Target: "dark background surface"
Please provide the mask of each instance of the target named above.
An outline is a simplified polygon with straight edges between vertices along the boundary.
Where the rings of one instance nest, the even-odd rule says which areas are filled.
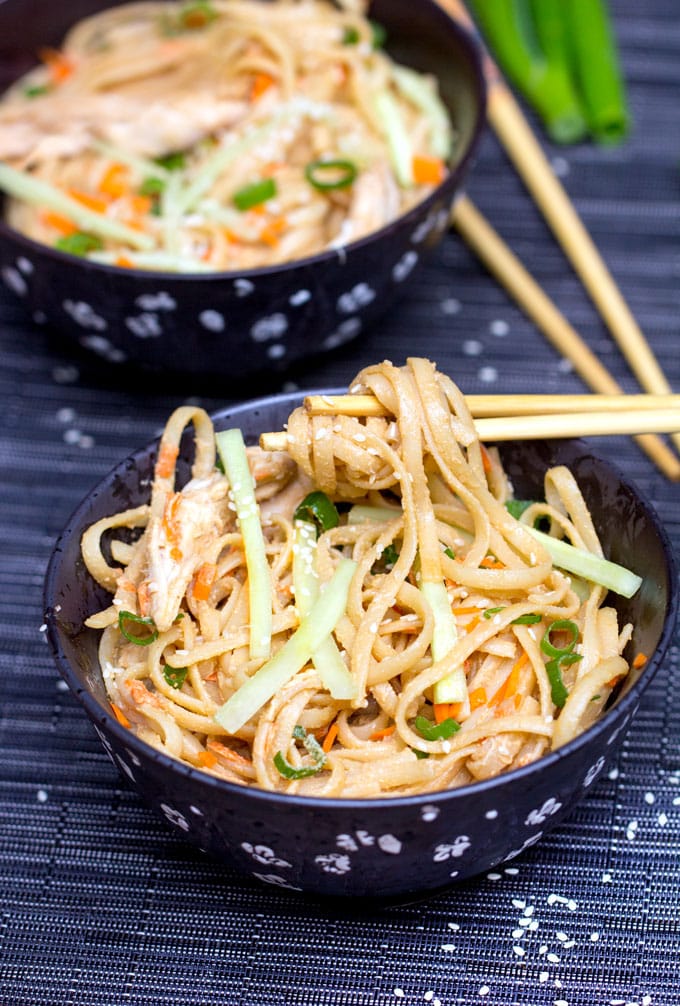
[[[113,769],[86,718],[58,678],[41,631],[41,588],[50,549],[76,503],[116,461],[157,435],[171,409],[191,398],[211,410],[235,400],[234,389],[140,375],[79,354],[58,336],[28,322],[20,301],[0,287],[0,391],[4,421],[0,440],[0,1006],[154,1006],[323,1006],[327,1004],[476,1004],[544,1006],[672,1006],[680,1003],[680,716],[677,637],[618,755],[568,822],[508,865],[420,904],[361,914],[288,894],[234,874],[188,847],[144,806]],[[547,148],[551,158],[675,388],[680,392],[680,17],[676,0],[614,0],[613,8],[634,120],[633,135],[622,148]],[[386,357],[399,364],[408,354],[429,355],[466,391],[583,391],[582,383],[452,234],[404,300],[362,340],[287,376],[240,389],[239,397],[287,388],[346,384],[363,365]],[[627,390],[637,390],[625,363],[496,141],[489,132],[467,191]],[[680,487],[667,482],[627,438],[599,441],[654,501],[678,549]]]

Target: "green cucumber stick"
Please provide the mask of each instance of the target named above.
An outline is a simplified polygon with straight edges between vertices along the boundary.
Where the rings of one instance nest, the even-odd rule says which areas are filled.
[[[630,118],[623,79],[620,67],[617,46],[605,0],[561,0],[567,25],[574,71],[590,130],[595,140],[606,145],[620,143],[627,135],[630,125]]]
[[[566,61],[558,57],[555,46],[550,59],[541,47],[533,20],[530,0],[470,0],[470,6],[485,37],[491,53],[496,59],[509,80],[533,107],[542,119],[551,138],[559,143],[572,143],[582,138],[586,132],[586,125],[577,93],[573,85]]]

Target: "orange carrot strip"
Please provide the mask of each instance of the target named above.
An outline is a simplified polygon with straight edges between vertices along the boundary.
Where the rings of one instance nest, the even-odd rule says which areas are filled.
[[[513,666],[508,676],[490,700],[490,705],[497,705],[504,700],[505,697],[513,695],[517,690],[520,671],[528,659],[526,652],[523,650],[519,657]]]
[[[129,174],[129,170],[125,165],[118,163],[112,163],[105,171],[98,185],[98,190],[104,195],[112,199],[121,198],[128,190],[127,182]]]
[[[77,189],[71,188],[67,191],[71,197],[93,211],[100,213],[105,213],[107,206],[107,202],[103,199]]]
[[[272,247],[278,244],[279,238],[281,234],[285,229],[287,224],[285,217],[277,217],[267,224],[260,232],[259,236],[260,240]]]
[[[481,618],[477,615],[469,621],[465,627],[467,632],[471,632],[479,623]]]
[[[65,236],[75,233],[77,231],[77,227],[72,221],[65,217],[50,211],[46,211],[41,214],[40,218],[42,223],[58,231]]]
[[[483,468],[484,472],[487,474],[491,471],[493,466],[490,455],[484,445],[480,443],[480,448],[482,460]]]
[[[211,751],[208,750],[199,752],[197,759],[199,764],[204,767],[211,768],[217,763],[217,756]]]
[[[415,155],[412,160],[412,171],[415,184],[422,185],[437,185],[442,182],[446,174],[445,164],[440,158],[424,155]]]
[[[326,754],[330,751],[337,736],[339,728],[338,725],[337,720],[334,720],[329,727],[322,743],[322,749]]]
[[[209,750],[229,761],[233,762],[235,766],[242,767],[251,767],[252,763],[237,752],[227,746],[216,740],[209,740],[206,745]]]
[[[481,561],[480,566],[487,569],[506,569],[505,564],[492,557],[488,556]]]
[[[469,606],[467,607],[457,607],[452,609],[452,613],[457,616],[462,616],[470,614],[474,615],[479,613],[479,608],[474,606]]]
[[[124,268],[134,268],[133,262],[128,258],[122,255],[116,259],[114,264],[119,267]]]
[[[133,195],[130,199],[130,203],[134,212],[140,215],[148,214],[154,202],[150,197],[143,195]]]
[[[273,84],[274,80],[269,74],[262,72],[256,74],[252,86],[250,96],[250,101],[255,101],[261,97]]]
[[[632,663],[632,668],[638,669],[642,667],[646,664],[648,659],[646,655],[642,652],[637,654]]]
[[[74,71],[75,67],[74,63],[63,53],[56,49],[49,47],[45,47],[40,49],[38,54],[40,59],[47,67],[53,84],[57,84],[62,83],[71,76]]]
[[[375,731],[370,735],[370,740],[375,741],[381,740],[390,736],[394,733],[397,725],[394,724],[383,729]]]
[[[172,474],[179,451],[176,445],[168,443],[162,443],[157,461],[155,473],[157,477],[164,478],[168,477]]]
[[[193,597],[198,601],[207,601],[217,573],[215,563],[204,562],[199,568],[196,574],[192,590]]]
[[[434,703],[433,708],[435,723],[439,724],[448,718],[451,718],[450,703]]]
[[[485,687],[478,687],[469,693],[470,710],[472,711],[487,703],[487,695]]]
[[[115,717],[119,724],[128,729],[132,728],[130,722],[122,710],[115,703],[110,703],[113,713]]]

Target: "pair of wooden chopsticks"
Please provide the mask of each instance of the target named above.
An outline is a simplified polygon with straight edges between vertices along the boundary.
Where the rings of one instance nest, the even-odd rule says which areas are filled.
[[[487,51],[483,51],[488,90],[488,119],[599,311],[643,389],[651,394],[670,395],[671,387],[594,243],[549,163],[512,93]],[[466,196],[457,201],[452,213],[452,223],[463,238],[549,340],[572,364],[579,375],[594,392],[610,395],[624,394],[624,390],[609,373],[519,260]],[[668,478],[675,481],[680,479],[680,460],[664,441],[639,427],[637,442]],[[460,0],[436,0],[440,7],[451,17],[474,31],[470,16]],[[674,442],[680,447],[680,433],[674,432]]]
[[[475,422],[475,426],[480,439],[486,442],[598,435],[680,433],[680,395],[590,395],[467,395],[466,401]],[[311,395],[304,398],[303,407],[312,415],[345,415],[359,417],[382,417],[391,415],[372,395],[336,395]],[[287,450],[287,433],[277,431],[261,434],[260,447],[267,451]]]

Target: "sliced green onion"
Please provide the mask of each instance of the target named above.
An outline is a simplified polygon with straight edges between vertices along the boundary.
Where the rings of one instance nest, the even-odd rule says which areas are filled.
[[[272,658],[241,686],[220,708],[215,715],[215,719],[229,734],[234,734],[282,687],[307,663],[325,639],[330,636],[346,609],[350,584],[357,566],[352,560],[342,558],[339,563],[332,578],[298,628]]]
[[[626,137],[629,128],[630,118],[616,43],[607,7],[603,0],[562,0],[560,5],[563,9],[568,31],[571,59],[580,90],[590,131],[595,139],[603,143],[618,143]],[[536,3],[537,9],[541,7],[542,0]]]
[[[572,651],[579,637],[579,629],[575,622],[569,619],[559,619],[550,623],[545,632],[540,644],[542,651],[552,658],[560,657]],[[555,647],[550,640],[553,632],[568,632],[571,636],[571,642],[567,645],[563,647]]]
[[[510,80],[534,107],[543,120],[552,139],[562,143],[576,142],[585,135],[586,125],[578,97],[565,61],[554,57],[558,54],[554,49],[550,61],[540,46],[533,20],[529,0],[471,0],[470,6],[485,36],[491,50]]]
[[[77,231],[76,232],[60,237],[55,243],[54,247],[58,250],[81,257],[85,257],[89,252],[102,249],[102,242],[100,238],[94,235],[83,232]]]
[[[456,722],[453,718],[446,718],[440,723],[434,723],[426,717],[420,715],[415,718],[414,724],[416,729],[425,740],[433,741],[447,739],[460,730],[460,724]]]
[[[515,519],[519,519],[527,508],[533,505],[535,501],[510,499],[505,502],[505,508]]]
[[[271,651],[272,621],[272,583],[258,506],[255,496],[253,479],[248,463],[245,445],[241,431],[236,428],[216,434],[216,443],[231,490],[242,537],[248,575],[249,615],[250,621],[250,655],[252,659],[269,658]]]
[[[486,619],[491,619],[494,615],[499,613],[504,610],[504,606],[500,606],[487,609],[483,612],[483,617]]]
[[[537,613],[527,613],[513,620],[510,624],[515,625],[530,625],[537,624],[542,621],[542,616]]]
[[[267,201],[275,196],[277,192],[276,181],[272,178],[265,178],[242,188],[235,192],[232,198],[232,201],[239,211],[244,212]]]
[[[25,87],[23,93],[26,98],[33,99],[50,93],[51,89],[49,85],[32,85]]]
[[[84,231],[124,243],[143,250],[152,248],[154,243],[151,237],[90,209],[49,183],[23,172],[14,169],[0,162],[0,189],[12,197],[30,204],[51,210],[72,220],[76,226]]]
[[[129,642],[142,646],[147,646],[153,643],[158,637],[159,633],[153,621],[150,617],[143,617],[131,612],[124,610],[120,610],[118,617],[118,623],[119,629],[122,634]],[[146,630],[144,634],[138,635],[126,627],[129,625],[143,626]]]
[[[551,697],[553,702],[556,707],[561,708],[565,703],[569,693],[564,684],[561,673],[560,664],[562,661],[558,659],[554,659],[546,663],[546,671],[551,687]]]
[[[450,547],[446,547],[444,550],[444,554],[449,558],[453,560],[455,560],[456,557],[454,552],[453,551]]]
[[[296,518],[294,522],[293,583],[295,602],[301,619],[308,617],[319,596],[319,583],[315,568],[316,542],[316,525]],[[329,634],[312,654],[312,661],[321,680],[333,698],[340,700],[354,699],[356,692],[356,684],[343,659],[333,636]]]
[[[372,45],[373,49],[379,49],[384,47],[387,37],[387,33],[386,29],[382,24],[371,19],[370,23],[372,31]]]
[[[164,190],[166,186],[166,180],[157,176],[147,176],[142,182],[139,188],[139,193],[142,195],[151,197],[160,195]]]
[[[294,513],[294,520],[299,520],[311,522],[323,533],[337,526],[339,522],[339,515],[336,507],[327,495],[321,491],[314,491],[306,496],[297,507]]]
[[[357,175],[357,166],[350,161],[343,159],[335,159],[327,160],[319,159],[307,164],[304,170],[305,178],[316,189],[322,191],[346,188],[353,184]]]
[[[527,530],[542,544],[556,566],[585,579],[599,584],[626,598],[632,597],[642,584],[642,579],[631,571],[608,560],[578,548],[560,539],[555,538],[527,525]]]
[[[288,762],[281,751],[277,752],[273,760],[278,771],[283,777],[290,780],[303,778],[318,774],[327,762],[327,758],[321,747],[313,736],[308,734],[306,730],[300,725],[296,725],[293,731],[293,738],[302,742],[309,754],[315,762],[315,766],[305,766],[295,767]]]
[[[358,43],[360,39],[359,31],[353,26],[347,26],[344,30],[342,40],[342,45],[354,45]]]
[[[183,170],[186,165],[186,156],[184,152],[180,151],[175,151],[154,159],[155,163],[166,171],[170,172]]]
[[[163,675],[166,682],[174,689],[180,689],[186,679],[188,672],[188,667],[182,667],[176,668],[165,664],[163,667]]]
[[[393,567],[397,561],[400,553],[392,543],[383,550],[381,557],[384,564],[388,567]]]

